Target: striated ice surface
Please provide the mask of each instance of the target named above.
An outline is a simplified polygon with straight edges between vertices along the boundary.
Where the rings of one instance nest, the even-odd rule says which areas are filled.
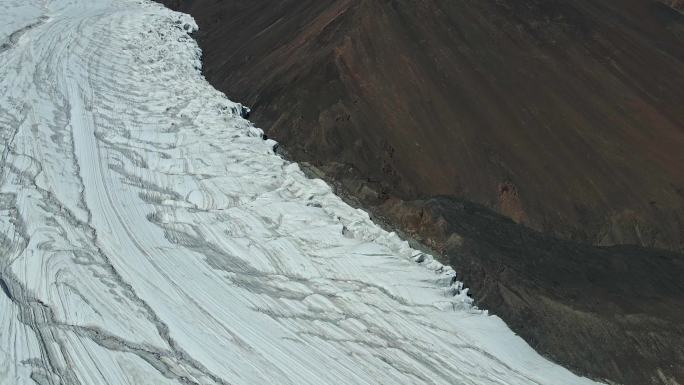
[[[539,356],[498,319],[471,307],[452,270],[409,248],[405,242],[375,226],[365,213],[345,205],[323,181],[307,179],[297,166],[273,154],[274,141],[261,139],[262,132],[240,117],[242,108],[211,87],[200,75],[200,51],[188,33],[197,29],[193,19],[144,0],[0,0],[0,333],[0,385],[197,384],[591,384]]]

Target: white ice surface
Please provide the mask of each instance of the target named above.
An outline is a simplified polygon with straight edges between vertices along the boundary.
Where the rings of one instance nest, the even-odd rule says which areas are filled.
[[[197,28],[191,18],[143,0],[0,0],[0,290],[0,385],[195,384],[592,384],[539,356],[499,319],[473,309],[451,270],[428,257],[421,264],[413,261],[419,252],[373,224],[365,213],[345,205],[322,181],[307,179],[297,166],[273,154],[274,141],[261,139],[261,131],[239,117],[240,107],[212,88],[200,75],[200,51],[187,32]]]

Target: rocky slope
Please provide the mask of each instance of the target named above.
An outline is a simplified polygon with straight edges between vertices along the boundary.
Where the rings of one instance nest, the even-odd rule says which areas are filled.
[[[478,303],[506,320],[510,327],[540,351],[577,372],[624,384],[681,384],[684,378],[684,354],[681,349],[684,344],[684,285],[681,279],[684,273],[684,260],[680,254],[631,246],[598,247],[554,238],[524,227],[479,205],[440,196],[423,202],[397,203],[397,208],[388,210],[393,221],[441,252],[474,294]]]
[[[629,384],[684,382],[684,358],[681,353],[684,289],[680,282],[684,244],[684,72],[684,20],[679,2],[639,0],[491,0],[481,1],[447,0],[223,0],[164,0],[166,4],[195,16],[201,28],[197,36],[204,50],[205,74],[210,81],[234,99],[253,106],[253,119],[281,144],[290,158],[312,164],[313,171],[348,192],[364,206],[439,251],[459,269],[481,303],[499,315],[538,349],[580,372]],[[611,248],[597,247],[623,244],[636,246]]]
[[[295,159],[310,160],[332,175],[349,175],[366,182],[380,198],[390,194],[407,200],[445,194],[478,202],[528,226],[566,238],[604,245],[627,243],[681,250],[684,244],[684,112],[680,102],[684,97],[684,16],[662,3],[645,0],[565,1],[561,0],[493,1],[400,0],[390,1],[335,0],[315,1],[167,1],[196,16],[204,27],[200,36],[206,48],[206,74],[212,83],[255,109],[253,119],[286,146]]]

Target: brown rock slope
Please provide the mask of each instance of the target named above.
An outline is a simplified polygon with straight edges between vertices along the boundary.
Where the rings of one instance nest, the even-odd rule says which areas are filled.
[[[254,120],[284,145],[296,160],[308,160],[334,174],[344,173],[351,167],[355,176],[370,180],[377,193],[409,199],[445,194],[478,202],[531,227],[567,238],[603,245],[626,243],[680,250],[684,249],[684,16],[663,3],[647,0],[481,0],[280,0],[197,0],[184,3],[183,9],[194,14],[203,26],[207,78],[235,99],[254,107]]]
[[[163,0],[167,5],[192,14],[200,24],[199,40],[204,52],[206,78],[230,97],[253,107],[253,120],[282,144],[292,159],[311,164],[370,209],[444,254],[461,272],[482,305],[500,315],[538,350],[582,373],[629,384],[684,384],[684,270],[681,253],[684,248],[684,14],[679,0]],[[594,247],[632,243],[629,247]]]

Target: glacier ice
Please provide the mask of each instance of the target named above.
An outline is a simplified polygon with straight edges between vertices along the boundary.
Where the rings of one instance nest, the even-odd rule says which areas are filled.
[[[509,330],[501,320],[473,308],[452,269],[412,249],[395,235],[374,225],[365,212],[348,207],[320,180],[307,179],[297,166],[272,153],[275,142],[262,138],[262,132],[240,116],[247,111],[211,87],[201,76],[200,50],[188,34],[198,28],[192,19],[145,0],[0,0],[0,140],[2,144],[0,203],[0,385],[45,384],[521,384],[592,384],[541,357]]]

